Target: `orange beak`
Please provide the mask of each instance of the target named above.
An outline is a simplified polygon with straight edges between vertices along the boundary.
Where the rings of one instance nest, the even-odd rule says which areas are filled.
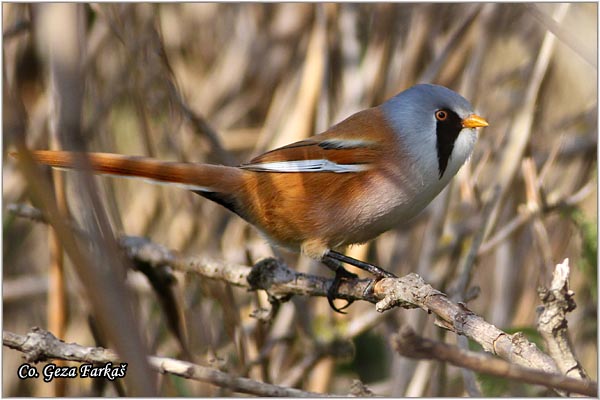
[[[471,128],[486,127],[489,125],[487,121],[482,117],[475,114],[471,114],[463,120],[462,121],[462,126],[465,128]]]

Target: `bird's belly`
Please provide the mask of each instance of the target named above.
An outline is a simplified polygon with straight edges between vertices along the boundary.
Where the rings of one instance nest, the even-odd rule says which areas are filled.
[[[419,180],[401,185],[394,185],[389,182],[385,182],[375,186],[368,201],[355,204],[349,209],[344,231],[337,235],[337,243],[329,243],[334,247],[366,242],[391,229],[401,226],[421,212],[440,192],[446,184],[445,180],[437,180],[429,182],[424,182]]]
[[[298,250],[307,242],[318,242],[330,248],[334,248],[366,242],[386,231],[402,225],[423,210],[439,192],[446,182],[436,180],[427,182],[422,179],[408,179],[400,174],[386,173],[371,174],[367,180],[362,176],[340,176],[335,179],[346,179],[341,185],[322,184],[322,191],[309,191],[311,196],[308,201],[304,200],[307,192],[302,180],[294,181],[294,176],[289,177],[285,185],[289,190],[269,200],[261,210],[263,218],[246,218],[255,225],[274,243],[293,250]]]
[[[412,205],[404,204],[399,204],[396,206],[383,209],[379,208],[376,213],[363,216],[365,217],[357,216],[348,220],[344,231],[340,233],[331,245],[337,247],[353,244],[364,243],[391,229],[400,226],[408,221],[414,216],[420,212],[424,207],[417,208]]]

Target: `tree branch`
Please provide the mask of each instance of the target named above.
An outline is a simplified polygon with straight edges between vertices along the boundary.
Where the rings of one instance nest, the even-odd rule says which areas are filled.
[[[114,351],[98,347],[88,347],[73,343],[66,343],[58,339],[51,333],[39,328],[34,328],[25,336],[5,331],[3,331],[3,345],[23,353],[27,362],[40,362],[52,359],[56,359],[80,362],[99,363],[118,363],[122,361]],[[188,379],[210,383],[237,392],[266,397],[327,397],[330,395],[303,391],[261,382],[246,378],[233,376],[218,370],[183,361],[165,357],[149,356],[148,360],[150,367],[159,373],[176,375]]]
[[[339,297],[349,300],[360,300],[376,303],[376,310],[382,312],[395,307],[418,307],[438,315],[440,326],[475,340],[487,351],[522,366],[554,373],[559,371],[551,358],[542,352],[521,334],[510,335],[498,329],[471,311],[463,303],[454,303],[444,294],[431,287],[417,274],[412,273],[400,278],[386,278],[376,282],[370,279],[363,279],[356,281],[343,281],[339,289]],[[258,263],[252,268],[202,257],[185,257],[177,255],[162,246],[153,243],[143,238],[127,236],[120,239],[120,243],[131,259],[148,263],[155,266],[168,265],[177,270],[227,282],[237,286],[264,290],[276,298],[284,299],[292,295],[325,296],[332,280],[321,277],[299,273],[290,269],[282,263],[272,259],[267,259]]]
[[[547,387],[590,396],[596,396],[598,390],[597,385],[594,381],[577,379],[553,373],[549,373],[534,369],[526,368],[492,357],[421,337],[417,335],[409,327],[404,327],[393,340],[393,344],[397,352],[402,356],[420,359],[433,359],[448,362],[454,365],[483,373]]]
[[[521,333],[509,334],[497,328],[470,310],[462,303],[454,303],[443,293],[436,290],[416,274],[412,273],[400,278],[386,278],[376,282],[370,279],[364,279],[353,281],[343,281],[339,289],[339,297],[348,300],[361,300],[375,303],[377,312],[382,312],[395,307],[418,307],[437,316],[437,324],[458,334],[463,335],[479,343],[485,350],[515,364],[529,368],[537,369],[550,373],[557,373],[559,370],[552,358],[538,349],[536,345],[528,341]],[[300,273],[290,269],[281,262],[271,259],[262,260],[252,268],[245,266],[197,256],[185,257],[177,254],[160,245],[139,237],[125,236],[118,241],[131,260],[147,263],[151,266],[169,266],[176,270],[230,283],[234,285],[252,290],[261,289],[267,291],[273,299],[283,301],[293,295],[318,296],[325,297],[332,280],[321,277]]]
[[[426,283],[417,274],[410,274],[400,279],[386,278],[378,282],[375,286],[375,294],[383,298],[376,306],[378,311],[384,311],[396,305],[400,301],[412,303],[429,312],[436,314],[440,326],[475,340],[487,351],[519,365],[530,368],[538,369],[548,372],[558,372],[552,359],[538,349],[536,345],[528,341],[522,334],[518,333],[511,335],[504,332],[487,322],[467,308],[463,303],[454,303],[443,293],[436,290]]]
[[[545,288],[539,288],[539,295],[543,305],[540,309],[537,327],[545,341],[547,350],[556,363],[560,371],[567,376],[582,379],[589,379],[582,367],[575,357],[568,336],[568,324],[566,318],[566,314],[575,309],[576,305],[573,299],[574,293],[569,287],[568,283],[570,271],[569,264],[569,260],[565,259],[561,264],[556,265],[553,275],[552,283],[549,289]]]

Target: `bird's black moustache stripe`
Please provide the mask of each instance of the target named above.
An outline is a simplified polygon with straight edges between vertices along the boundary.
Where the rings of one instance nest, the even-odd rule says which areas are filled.
[[[462,121],[458,115],[452,111],[447,110],[448,116],[446,119],[442,121],[438,120],[436,126],[436,133],[437,141],[436,145],[437,149],[438,160],[439,178],[441,179],[446,169],[454,147],[455,142],[460,132],[463,128],[462,125]]]

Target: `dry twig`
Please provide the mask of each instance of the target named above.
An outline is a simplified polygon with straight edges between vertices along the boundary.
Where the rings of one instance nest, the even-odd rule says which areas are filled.
[[[352,282],[344,281],[339,288],[339,297],[348,300],[360,300],[376,303],[376,310],[382,312],[395,307],[418,307],[437,315],[439,325],[476,341],[487,351],[519,365],[554,373],[558,371],[552,359],[519,334],[510,335],[493,326],[467,308],[464,304],[452,302],[444,293],[437,291],[416,274],[409,274],[400,278],[385,278],[375,283],[368,278]],[[136,261],[141,261],[155,267],[166,265],[183,272],[196,274],[212,279],[224,281],[237,286],[255,290],[260,289],[267,291],[273,298],[286,300],[293,295],[318,296],[325,297],[332,280],[297,272],[290,269],[282,263],[272,259],[263,260],[252,268],[245,266],[216,260],[204,257],[186,257],[175,254],[166,248],[139,237],[125,236],[120,239],[120,244],[130,258]]]
[[[582,380],[520,366],[485,355],[421,337],[417,335],[409,328],[403,328],[395,338],[394,343],[395,349],[403,356],[422,359],[434,359],[448,362],[454,365],[483,373],[529,383],[538,384],[551,388],[565,390],[570,392],[593,396],[597,395],[597,384],[589,380]]]
[[[538,319],[538,329],[545,341],[549,353],[556,363],[561,372],[567,376],[582,379],[589,379],[582,367],[575,357],[568,336],[568,324],[566,318],[566,314],[575,309],[576,305],[573,299],[574,293],[569,287],[568,281],[570,273],[569,260],[565,259],[561,264],[557,264],[554,271],[552,281],[550,288],[539,288],[539,294],[540,298],[544,305],[540,309],[540,313]]]
[[[27,362],[39,362],[52,359],[94,363],[118,363],[122,361],[114,351],[98,347],[87,347],[74,343],[66,343],[58,339],[49,332],[39,328],[34,328],[25,336],[9,332],[3,332],[3,342],[4,346],[23,352]],[[236,377],[218,370],[183,361],[165,357],[150,356],[148,360],[149,364],[154,370],[163,374],[171,374],[198,381],[206,382],[238,392],[267,397],[322,397],[326,395],[299,390],[265,383],[241,377]]]
[[[376,303],[377,311],[382,312],[398,306],[403,307],[418,307],[437,315],[443,327],[470,338],[479,343],[485,350],[525,367],[540,369],[547,372],[558,372],[552,359],[519,334],[510,335],[493,326],[461,304],[454,303],[444,294],[434,289],[416,274],[409,274],[400,278],[386,278],[374,284],[373,280],[365,279],[353,282],[343,282],[339,290],[340,297],[349,300],[361,300]],[[295,272],[280,262],[270,259],[264,260],[252,268],[245,266],[222,262],[201,257],[184,257],[176,255],[165,248],[140,237],[123,237],[120,242],[131,258],[155,265],[169,265],[174,269],[228,282],[237,286],[266,290],[269,294],[278,298],[287,298],[292,295],[325,296],[331,283],[330,279]]]
[[[70,97],[77,104],[53,109],[50,105],[57,91],[46,71],[52,71],[51,61],[38,52],[49,38],[39,27],[38,6],[6,2],[3,8],[5,21],[4,118],[7,151],[48,148],[49,128],[57,111],[81,122],[82,140],[95,150],[134,154],[154,151],[159,158],[232,164],[220,152],[240,160],[321,131],[363,107],[376,104],[419,81],[422,73],[464,95],[491,124],[478,141],[471,161],[455,179],[454,190],[445,191],[427,211],[408,225],[380,237],[360,256],[404,274],[415,271],[428,283],[448,294],[453,305],[472,299],[470,285],[481,286],[476,310],[485,310],[485,319],[503,328],[533,325],[537,319],[534,310],[539,303],[535,282],[546,282],[548,254],[569,254],[572,263],[597,251],[587,230],[595,220],[597,115],[596,61],[590,62],[596,39],[595,4],[545,5],[529,7],[513,4],[409,4],[363,5],[255,4],[251,5],[197,4],[81,5],[85,28],[77,31],[79,72],[66,74],[62,82],[73,81],[78,74],[85,82],[83,93]],[[279,306],[294,282],[265,282],[274,299],[267,323],[247,317],[253,307],[268,306],[264,291],[247,294],[248,283],[243,275],[239,290],[226,283],[237,278],[224,265],[212,271],[220,280],[205,279],[192,272],[174,289],[185,306],[185,330],[191,353],[231,359],[230,372],[265,382],[293,382],[310,391],[314,382],[337,387],[349,381],[345,372],[332,372],[332,356],[312,368],[309,353],[334,337],[353,338],[368,330],[374,337],[394,329],[394,324],[410,324],[416,332],[444,336],[424,311],[380,313],[370,303],[355,304],[347,316],[336,318],[322,301],[305,296]],[[146,186],[108,181],[105,197],[87,176],[70,196],[72,211],[85,210],[93,220],[98,212],[101,229],[81,229],[57,212],[49,185],[33,175],[33,164],[20,168],[6,157],[3,188],[6,202],[24,202],[28,195],[50,223],[59,227],[59,236],[76,272],[90,296],[100,295],[110,313],[120,332],[130,329],[119,319],[125,302],[106,295],[114,285],[121,293],[122,274],[107,274],[108,287],[98,278],[87,279],[98,266],[124,271],[131,263],[117,261],[120,251],[109,239],[116,232],[134,232],[190,254],[200,248],[205,255],[251,265],[250,260],[273,253],[246,223],[215,205],[178,190],[165,191]],[[47,246],[43,230],[6,218],[5,275],[12,278],[7,287],[6,328],[35,325],[35,313],[22,313],[22,309],[45,310],[42,296],[48,286],[24,278],[34,276],[47,280]],[[456,369],[430,361],[417,361],[393,355],[384,359],[366,359],[371,343],[356,341],[355,374],[367,369],[381,380],[374,392],[394,396],[428,393],[433,396],[456,396],[465,393]],[[132,320],[149,328],[146,340],[151,348],[174,349],[173,337],[162,329],[165,320],[157,317],[146,281],[140,275],[128,273],[137,296]],[[594,374],[597,351],[590,318],[574,312],[569,318],[572,349],[587,372]],[[472,211],[499,181],[503,192],[480,247],[478,233],[486,217]],[[50,394],[48,385],[35,381],[21,382],[14,376],[6,381],[6,395]],[[303,276],[294,291],[312,296],[326,288],[329,281]],[[126,347],[145,361],[144,353],[116,342],[140,339],[134,331],[107,344],[134,365],[133,357],[122,352]],[[578,293],[596,288],[573,268],[572,289]],[[73,297],[69,325],[86,325],[77,300]],[[538,178],[521,168],[524,157],[532,158]],[[83,380],[68,387],[74,395],[88,392]],[[536,207],[523,207],[525,189],[535,196]],[[56,30],[74,28],[55,19],[51,27]],[[289,259],[289,265],[304,273],[306,259],[297,264]],[[99,205],[108,210],[113,229],[109,229]],[[197,386],[197,382],[182,379],[182,391]],[[6,362],[12,365],[21,354],[10,351]],[[388,369],[402,372],[385,379],[383,373]],[[357,289],[369,289],[369,280],[358,282]],[[97,319],[104,313],[86,306]],[[519,395],[511,387],[501,395]],[[556,51],[551,51],[552,36],[556,36]],[[61,130],[70,138],[76,129]],[[576,239],[575,228],[587,236]],[[465,297],[455,298],[457,286]],[[311,283],[316,290],[302,292]],[[460,373],[474,375],[464,367]]]

